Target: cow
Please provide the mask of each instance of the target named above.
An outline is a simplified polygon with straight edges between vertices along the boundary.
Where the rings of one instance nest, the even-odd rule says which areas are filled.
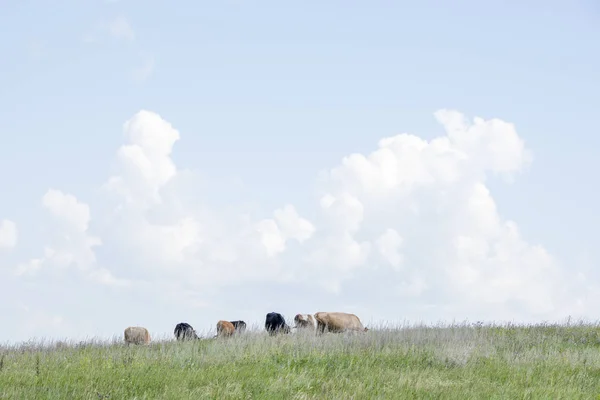
[[[216,337],[229,337],[233,335],[235,331],[235,327],[232,323],[228,321],[220,320],[217,324],[217,333]]]
[[[127,344],[150,344],[150,337],[149,333],[147,329],[143,327],[129,327],[124,330],[124,339]]]
[[[315,329],[315,321],[312,314],[297,314],[294,319],[295,324],[294,328],[306,328]]]
[[[321,334],[325,332],[325,330],[336,333],[347,331],[357,331],[364,332],[368,331],[368,328],[364,327],[360,320],[356,315],[347,313],[337,312],[317,312],[314,316],[317,323],[317,334]]]
[[[238,321],[230,321],[234,327],[236,333],[243,333],[246,329],[246,324],[245,322],[241,320],[236,320]]]
[[[274,312],[269,312],[266,316],[265,328],[271,337],[279,333],[283,333],[287,334],[290,333],[290,327],[286,323],[284,318],[281,314]]]
[[[174,334],[177,340],[181,341],[196,339],[200,339],[191,325],[185,322],[182,322],[177,324],[174,330]]]

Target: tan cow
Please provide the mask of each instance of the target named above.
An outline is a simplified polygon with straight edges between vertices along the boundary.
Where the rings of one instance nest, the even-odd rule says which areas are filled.
[[[215,336],[222,337],[228,337],[233,335],[235,331],[235,328],[233,324],[229,321],[220,320],[217,324],[217,335]]]
[[[129,327],[124,330],[124,339],[127,344],[150,344],[150,337],[149,333],[147,329],[143,327]]]
[[[314,316],[317,323],[317,333],[321,334],[325,332],[325,330],[332,332],[357,331],[364,332],[368,331],[368,328],[364,327],[359,318],[354,314],[338,312],[317,312]]]
[[[294,319],[295,324],[294,328],[296,328],[307,329],[305,328],[315,329],[316,325],[312,314],[297,314]]]

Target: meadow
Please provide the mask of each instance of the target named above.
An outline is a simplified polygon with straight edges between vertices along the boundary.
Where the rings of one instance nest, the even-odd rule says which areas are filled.
[[[527,326],[463,324],[425,326],[373,327],[369,332],[350,334],[326,334],[321,337],[300,332],[270,338],[260,327],[252,327],[243,335],[231,338],[207,338],[189,342],[177,342],[172,338],[154,339],[150,345],[126,346],[120,337],[110,342],[91,341],[83,343],[30,343],[0,347],[0,399],[320,399],[498,399],[600,399],[600,328],[598,324],[583,323],[558,325],[544,324]]]

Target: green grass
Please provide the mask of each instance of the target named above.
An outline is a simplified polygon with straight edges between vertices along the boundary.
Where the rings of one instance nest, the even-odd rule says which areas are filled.
[[[376,329],[360,334],[327,334],[321,337],[297,333],[272,338],[259,330],[232,339],[205,339],[181,344],[169,339],[154,342],[148,346],[127,346],[121,343],[52,344],[46,345],[34,344],[0,348],[0,399],[314,399],[432,398],[455,399],[600,399],[600,328],[596,325],[481,326],[465,324],[441,327],[416,326],[393,329]]]

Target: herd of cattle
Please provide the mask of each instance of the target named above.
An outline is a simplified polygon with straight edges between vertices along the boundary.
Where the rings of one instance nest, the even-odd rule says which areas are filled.
[[[291,327],[287,324],[284,318],[281,314],[275,312],[271,312],[266,315],[265,324],[265,330],[272,336],[282,333],[287,334],[291,332],[291,329],[302,329],[315,331],[318,335],[327,332],[331,332],[336,333],[348,331],[368,331],[368,328],[364,327],[359,318],[354,314],[339,312],[317,312],[314,316],[310,314],[297,314],[294,319],[295,326]],[[220,320],[217,324],[217,333],[214,337],[229,337],[234,335],[243,333],[246,329],[246,324],[243,320],[231,321]],[[127,344],[148,344],[150,341],[150,336],[148,330],[143,327],[127,327],[124,332],[124,339]],[[189,340],[200,339],[191,325],[185,322],[181,322],[176,325],[174,331],[175,338],[178,340]]]

